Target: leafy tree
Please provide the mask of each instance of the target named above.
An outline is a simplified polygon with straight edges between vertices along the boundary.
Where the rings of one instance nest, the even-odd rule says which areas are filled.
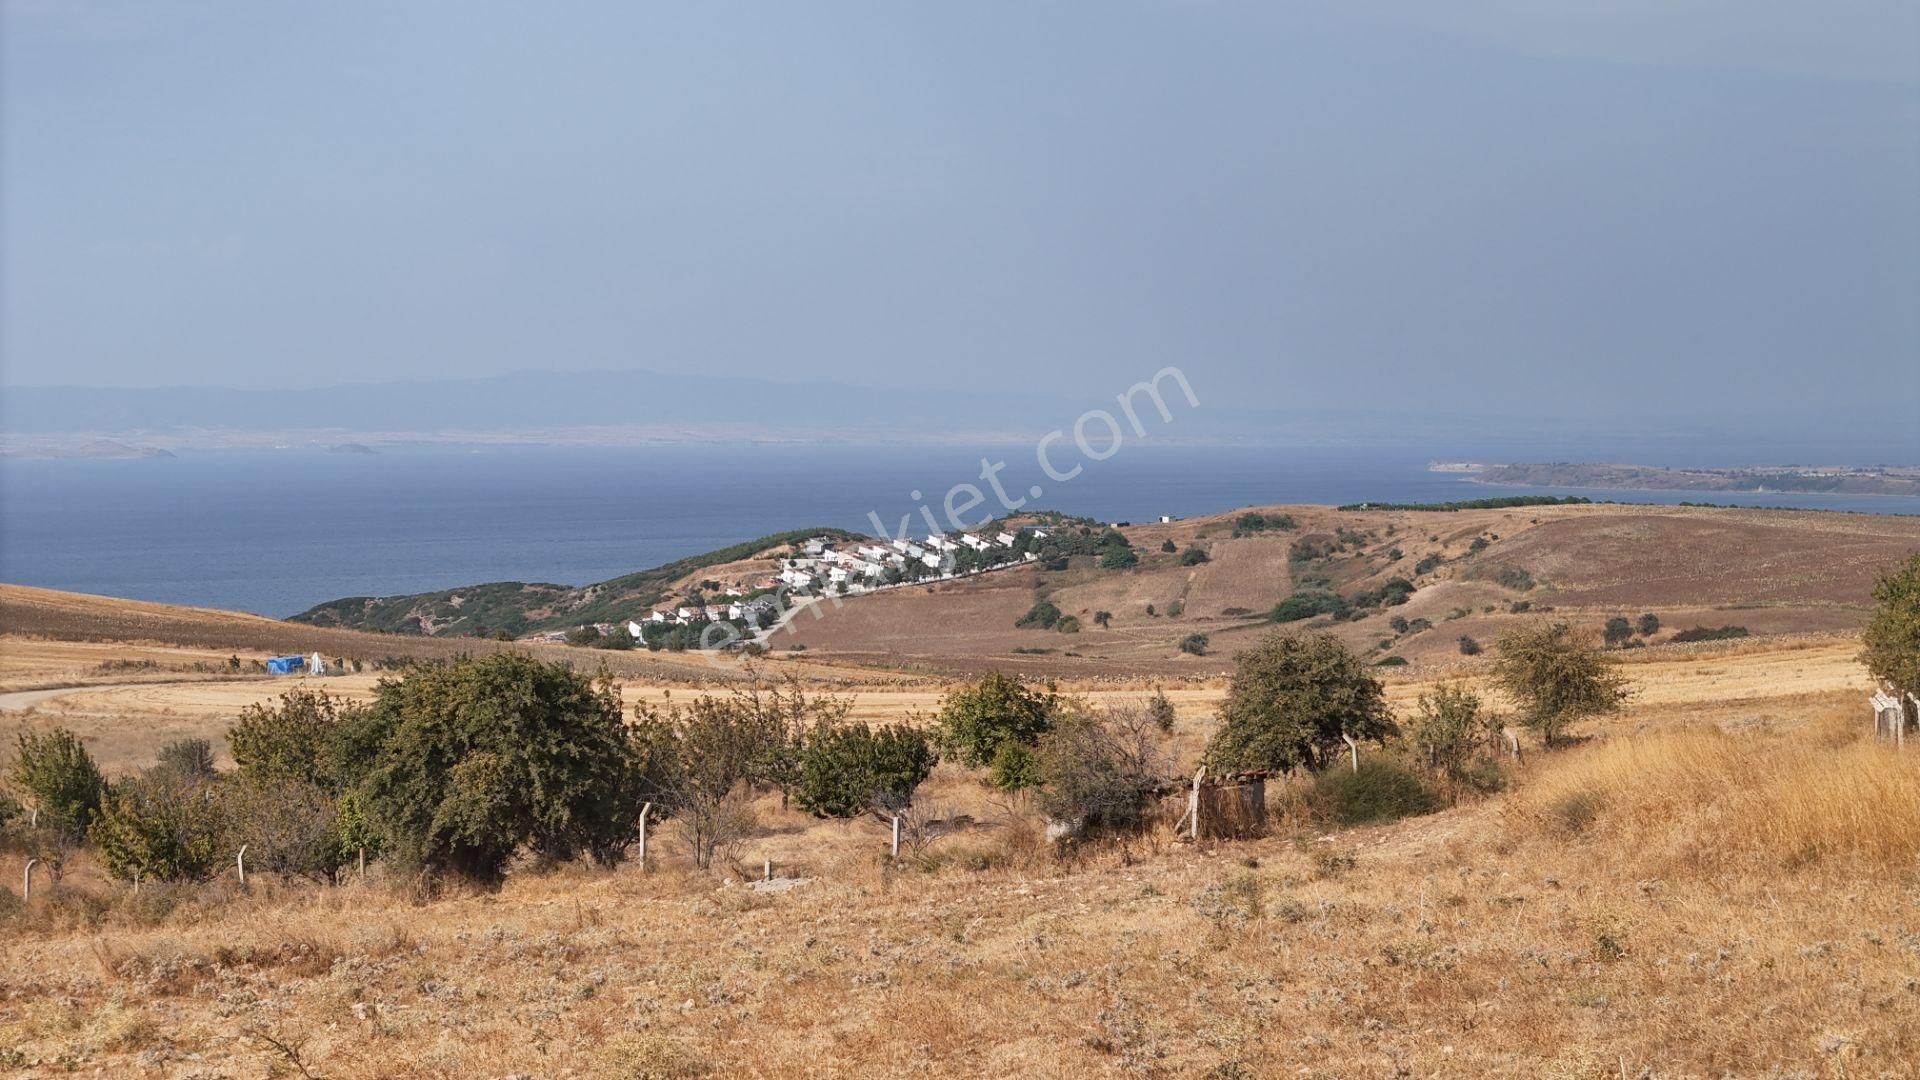
[[[1603,638],[1608,647],[1617,647],[1625,642],[1633,636],[1633,627],[1630,621],[1624,616],[1612,616],[1606,622],[1603,633]]]
[[[483,882],[497,881],[514,855],[525,846],[546,857],[565,858],[584,852],[605,863],[616,862],[635,834],[639,808],[635,750],[622,719],[620,699],[609,678],[596,683],[564,665],[503,653],[416,668],[400,679],[379,682],[358,743],[366,758],[358,793],[368,817],[378,823],[403,863]]]
[[[1576,640],[1565,623],[1512,630],[1500,638],[1492,675],[1509,696],[1521,705],[1523,722],[1539,731],[1546,745],[1553,745],[1570,724],[1586,718],[1619,711],[1628,696],[1625,681],[1603,653]]]
[[[337,786],[341,748],[336,743],[343,736],[341,707],[325,692],[298,688],[282,695],[277,705],[257,704],[246,706],[226,736],[240,776],[256,783],[294,781],[326,787]],[[356,715],[350,708],[345,715]]]
[[[1377,741],[1396,732],[1380,682],[1371,675],[1366,666],[1330,633],[1297,634],[1276,631],[1236,658],[1236,670],[1220,714],[1220,724],[1209,743],[1205,757],[1210,766],[1223,769],[1290,769],[1301,766],[1319,767],[1344,746],[1342,735]]]
[[[1181,566],[1193,566],[1208,562],[1209,556],[1205,550],[1197,546],[1190,546],[1182,552],[1179,561]]]
[[[1643,636],[1650,636],[1658,632],[1661,626],[1658,616],[1652,613],[1646,613],[1637,618],[1636,631]]]
[[[935,740],[945,755],[972,769],[994,764],[1008,743],[1030,749],[1050,726],[1061,705],[1052,687],[1032,689],[1012,677],[991,671],[973,683],[955,689],[946,696],[938,713]]]
[[[823,725],[808,734],[793,797],[802,808],[820,816],[849,818],[869,810],[898,811],[910,804],[915,789],[929,776],[937,756],[923,733],[905,725],[888,725],[875,729],[861,722]]]
[[[1342,598],[1329,592],[1303,591],[1296,593],[1275,605],[1268,616],[1270,621],[1281,623],[1300,621],[1324,614],[1330,614],[1337,618],[1345,617],[1351,606]]]
[[[58,728],[45,732],[23,732],[18,735],[11,777],[17,789],[28,797],[36,807],[39,826],[60,841],[69,844],[80,842],[102,805],[107,786],[99,770],[79,738],[67,729]]]
[[[1161,551],[1167,553],[1172,553],[1178,550],[1177,546],[1171,538],[1164,540],[1161,546]]]
[[[599,641],[602,635],[597,626],[591,625],[585,625],[566,632],[564,639],[568,645],[582,646],[590,646]]]
[[[1051,629],[1059,622],[1061,615],[1059,608],[1048,600],[1037,600],[1028,612],[1015,622],[1016,628],[1030,629],[1028,628]]]
[[[1410,624],[1406,617],[1399,615],[1394,615],[1389,618],[1388,623],[1391,629],[1397,634],[1403,634],[1407,632]]]
[[[1431,553],[1417,562],[1414,569],[1415,575],[1422,575],[1430,572],[1440,567],[1444,561],[1444,557],[1438,553]]]
[[[1920,694],[1920,553],[1878,578],[1873,594],[1877,605],[1863,635],[1863,648],[1860,658],[1875,678],[1891,685],[1903,699],[1909,694]]]
[[[1058,632],[1067,634],[1080,633],[1081,625],[1077,616],[1069,615],[1064,615],[1054,624],[1053,629]]]
[[[1116,706],[1098,714],[1083,708],[1068,708],[1039,742],[1033,753],[1038,806],[1050,817],[1113,828],[1133,828],[1142,823],[1154,788],[1171,773],[1171,760],[1164,747],[1165,735],[1147,704]]]
[[[341,801],[312,783],[291,779],[262,783],[236,777],[222,787],[220,795],[231,841],[246,844],[248,863],[262,870],[327,883],[337,882],[340,870],[353,860],[358,849],[367,845],[348,833],[348,822],[341,811]]]
[[[1179,641],[1178,648],[1181,652],[1197,656],[1205,656],[1210,642],[1207,634],[1188,634]]]
[[[153,879],[174,882],[204,880],[225,863],[225,821],[212,777],[161,766],[113,786],[87,833],[108,873],[125,881],[137,874]]]
[[[1103,629],[1109,627],[1113,614],[1109,611],[1102,610],[1096,611],[1093,617],[1095,623]]]
[[[1471,636],[1461,635],[1458,641],[1458,647],[1461,654],[1467,656],[1477,656],[1483,651],[1481,644]]]
[[[1100,557],[1100,566],[1104,569],[1114,570],[1130,568],[1138,564],[1138,556],[1133,548],[1124,544],[1109,546],[1104,549]]]

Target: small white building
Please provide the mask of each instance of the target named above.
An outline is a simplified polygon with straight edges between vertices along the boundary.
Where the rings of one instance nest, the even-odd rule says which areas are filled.
[[[961,537],[961,543],[977,551],[984,551],[990,546],[989,543],[976,534],[963,534]]]
[[[629,620],[626,625],[627,632],[632,637],[637,640],[643,637],[644,627],[637,621]]]
[[[1013,534],[1006,532],[1000,532],[995,538],[997,543],[1004,547],[1011,548],[1016,544],[1016,538]]]

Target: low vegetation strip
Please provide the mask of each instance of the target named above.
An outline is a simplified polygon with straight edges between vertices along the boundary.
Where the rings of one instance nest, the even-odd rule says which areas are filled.
[[[1413,503],[1363,502],[1341,505],[1337,509],[1350,512],[1375,511],[1455,512],[1469,510],[1502,509],[1515,507],[1592,504],[1595,500],[1580,496],[1506,496],[1441,502]]]

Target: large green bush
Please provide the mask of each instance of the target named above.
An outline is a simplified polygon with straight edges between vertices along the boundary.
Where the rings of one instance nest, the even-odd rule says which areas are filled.
[[[1031,748],[1050,726],[1059,708],[1059,697],[1050,687],[1036,690],[1000,672],[989,672],[974,683],[958,687],[947,695],[938,714],[935,740],[946,755],[971,769],[992,765],[1007,744]]]
[[[1344,746],[1343,734],[1362,740],[1379,740],[1397,731],[1386,704],[1383,687],[1363,663],[1330,633],[1294,634],[1276,630],[1254,648],[1236,656],[1236,670],[1220,714],[1220,723],[1205,752],[1209,766],[1226,769],[1286,769],[1323,764]]]
[[[608,680],[598,684],[562,665],[506,653],[417,668],[398,680],[382,680],[366,716],[354,767],[365,775],[357,788],[367,814],[385,834],[401,863],[484,882],[499,880],[514,855],[524,848],[554,859],[585,853],[607,864],[618,860],[635,834],[639,807],[635,749],[623,722],[620,698]]]
[[[1343,764],[1335,765],[1316,775],[1312,799],[1315,806],[1332,820],[1345,825],[1357,825],[1389,821],[1433,812],[1441,808],[1442,800],[1418,773],[1387,758],[1375,756],[1362,759],[1356,771]]]
[[[824,817],[853,817],[869,810],[898,811],[910,804],[915,789],[929,776],[937,756],[922,732],[899,724],[873,728],[862,722],[822,726],[809,733],[800,756],[800,769],[792,797],[803,809]]]

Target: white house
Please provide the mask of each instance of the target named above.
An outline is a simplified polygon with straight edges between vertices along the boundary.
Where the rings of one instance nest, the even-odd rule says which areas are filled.
[[[703,617],[703,612],[697,608],[683,606],[676,609],[676,621],[685,622],[695,620]]]
[[[630,636],[637,640],[643,636],[644,629],[641,624],[635,621],[629,620],[625,626]]]
[[[976,534],[962,534],[961,539],[961,543],[977,551],[984,551],[989,547],[989,543]]]
[[[661,610],[653,610],[649,617],[649,621],[658,624],[663,624],[673,622],[673,616]]]
[[[940,568],[942,562],[941,558],[938,554],[930,552],[925,552],[920,556],[920,560],[928,567],[936,569]]]
[[[1006,532],[1000,532],[995,539],[1002,547],[1012,548],[1016,542],[1016,538],[1013,534]]]
[[[914,545],[909,541],[904,538],[891,540],[890,545],[897,551],[904,554],[911,554]]]
[[[927,545],[942,552],[957,550],[958,545],[941,534],[930,534],[927,540]]]

